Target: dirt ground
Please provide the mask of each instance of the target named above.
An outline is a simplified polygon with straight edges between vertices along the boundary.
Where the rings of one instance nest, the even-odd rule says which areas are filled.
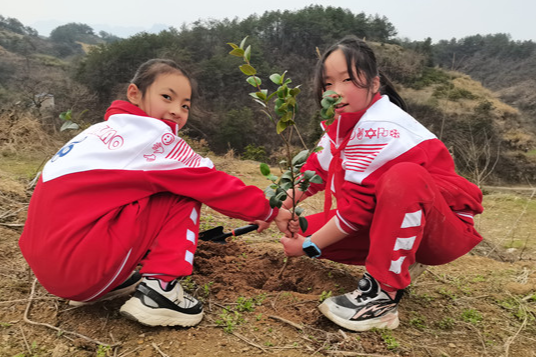
[[[0,356],[141,356],[253,356],[264,355],[287,356],[436,356],[495,356],[536,357],[536,263],[532,252],[526,252],[521,259],[508,259],[508,252],[485,243],[466,256],[444,266],[430,267],[408,289],[399,306],[401,325],[395,330],[379,330],[357,333],[339,328],[321,315],[317,308],[322,298],[354,290],[363,269],[305,257],[289,259],[284,268],[285,258],[278,240],[279,234],[272,228],[260,234],[252,232],[224,244],[200,243],[195,259],[193,276],[182,281],[184,287],[204,302],[206,316],[199,326],[191,328],[147,327],[125,319],[117,313],[126,297],[82,307],[72,307],[64,300],[48,294],[36,281],[20,253],[17,244],[25,218],[25,212],[31,191],[27,189],[27,181],[14,179],[0,170]],[[226,231],[244,224],[240,221],[227,219],[204,207],[202,230],[223,224]],[[228,171],[238,173],[247,179],[255,174],[229,165]],[[482,221],[486,225],[496,225],[501,215]]]

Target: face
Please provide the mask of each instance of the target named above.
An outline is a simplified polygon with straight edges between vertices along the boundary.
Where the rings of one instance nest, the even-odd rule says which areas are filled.
[[[334,90],[342,99],[341,103],[335,107],[336,114],[356,112],[364,109],[368,107],[374,94],[379,90],[379,77],[374,78],[371,89],[357,87],[351,79],[347,69],[347,64],[346,59],[342,50],[336,50],[329,55],[324,62],[325,74],[324,82],[326,90]],[[353,77],[359,79],[357,74],[354,69]]]
[[[191,87],[189,79],[177,72],[172,73],[162,74],[157,76],[155,80],[147,89],[144,96],[135,84],[130,84],[127,91],[127,96],[130,102],[137,106],[150,116],[159,119],[169,120],[178,124],[180,129],[186,124],[190,110],[191,100]]]

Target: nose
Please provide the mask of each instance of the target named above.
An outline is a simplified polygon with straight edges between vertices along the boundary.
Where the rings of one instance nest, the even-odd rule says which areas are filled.
[[[171,108],[170,112],[172,116],[178,119],[184,116],[186,112],[186,110],[180,105],[179,105]]]
[[[342,97],[342,88],[341,88],[335,84],[331,86],[330,90],[331,90],[336,93],[330,95],[331,97],[336,99],[340,97]]]

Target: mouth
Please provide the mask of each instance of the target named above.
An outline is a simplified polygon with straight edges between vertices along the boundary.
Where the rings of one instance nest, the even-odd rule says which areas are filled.
[[[336,111],[340,111],[341,110],[349,104],[346,103],[342,103],[338,104],[334,107]]]

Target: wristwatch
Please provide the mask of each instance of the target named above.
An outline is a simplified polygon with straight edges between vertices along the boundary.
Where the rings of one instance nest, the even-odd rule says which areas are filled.
[[[311,241],[311,236],[308,236],[304,241],[302,247],[303,251],[307,254],[306,255],[312,258],[317,258],[321,255],[321,251],[316,244]]]

